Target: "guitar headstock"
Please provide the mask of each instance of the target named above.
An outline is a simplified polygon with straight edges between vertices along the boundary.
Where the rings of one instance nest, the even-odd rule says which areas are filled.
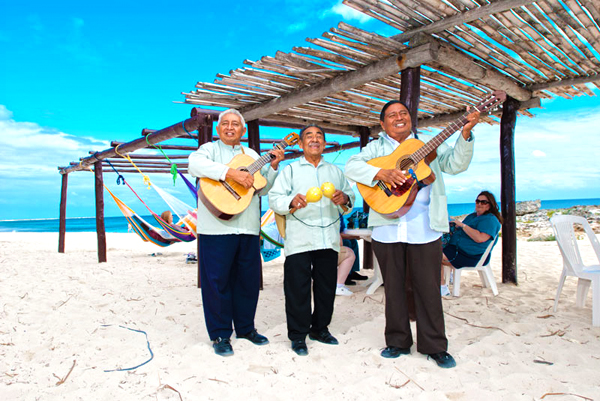
[[[287,146],[292,146],[298,143],[299,141],[299,135],[296,133],[293,132],[289,134],[283,139],[283,142],[285,142]]]
[[[475,107],[479,112],[487,111],[492,109],[499,105],[505,101],[507,96],[505,92],[501,90],[495,90],[490,94]]]

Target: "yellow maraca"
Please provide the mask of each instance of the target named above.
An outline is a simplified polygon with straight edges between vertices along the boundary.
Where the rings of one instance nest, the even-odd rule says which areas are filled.
[[[331,199],[336,190],[334,185],[332,183],[328,182],[324,182],[321,186],[321,189],[324,196]]]
[[[321,189],[324,196],[330,199],[332,199],[333,196],[336,191],[334,184],[333,184],[329,182],[325,182],[321,185]],[[341,206],[344,211],[345,211],[349,208],[343,205]]]
[[[323,192],[317,187],[312,187],[307,191],[306,196],[306,201],[309,202],[317,202],[322,198],[323,194]]]

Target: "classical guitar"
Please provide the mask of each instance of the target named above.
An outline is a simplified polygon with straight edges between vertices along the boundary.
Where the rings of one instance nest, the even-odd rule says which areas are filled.
[[[227,220],[242,212],[250,205],[253,195],[258,192],[267,185],[267,181],[260,173],[260,169],[272,160],[274,156],[270,153],[266,153],[256,160],[250,156],[245,154],[236,155],[227,165],[230,168],[246,171],[254,176],[254,183],[252,187],[247,189],[233,180],[229,179],[224,181],[218,180],[213,180],[205,177],[200,179],[200,183],[198,193],[199,198],[209,211],[219,218]],[[297,133],[291,133],[285,137],[283,141],[274,146],[280,149],[284,149],[288,146],[292,146],[300,140]]]
[[[436,178],[429,165],[437,157],[436,150],[448,137],[468,123],[467,116],[474,111],[470,109],[436,136],[426,143],[416,139],[408,139],[401,143],[391,155],[375,158],[367,162],[370,165],[384,169],[399,169],[408,177],[403,185],[393,188],[388,184],[380,180],[372,187],[357,182],[357,187],[363,198],[370,207],[377,212],[391,218],[401,217],[409,211],[419,190],[419,182],[425,185],[431,184]],[[480,112],[484,112],[504,102],[506,95],[504,91],[495,91],[473,108]]]

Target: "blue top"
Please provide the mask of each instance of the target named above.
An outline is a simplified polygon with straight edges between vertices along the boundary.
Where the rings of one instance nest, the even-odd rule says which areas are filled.
[[[475,212],[467,216],[463,221],[463,223],[483,233],[490,235],[490,239],[481,243],[477,243],[466,234],[463,229],[457,227],[450,240],[449,245],[457,246],[458,250],[469,255],[482,255],[491,241],[492,241],[500,230],[501,225],[497,218],[492,213],[488,213],[478,216]]]

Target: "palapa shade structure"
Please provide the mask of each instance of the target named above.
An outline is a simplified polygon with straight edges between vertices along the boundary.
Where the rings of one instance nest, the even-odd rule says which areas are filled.
[[[500,146],[502,177],[501,204],[505,222],[503,228],[503,281],[516,282],[516,243],[513,138],[517,115],[530,116],[529,108],[538,107],[542,98],[594,95],[587,85],[597,86],[600,79],[600,2],[596,0],[502,0],[496,1],[472,0],[344,0],[344,4],[398,29],[398,34],[387,37],[342,22],[319,38],[307,39],[311,46],[294,47],[292,53],[279,52],[256,61],[244,60],[245,66],[217,76],[214,82],[197,82],[195,91],[183,92],[185,104],[218,108],[237,108],[248,121],[249,145],[259,149],[259,125],[296,127],[315,122],[330,132],[359,136],[361,146],[380,132],[378,113],[385,102],[399,98],[407,104],[418,127],[443,127],[463,113],[467,105],[476,105],[482,97],[494,90],[504,90],[509,97],[501,109],[482,117],[483,122],[500,125]],[[191,121],[199,128],[199,144],[211,140],[213,110],[193,109]],[[64,174],[115,155],[112,148],[60,171]],[[167,135],[149,134],[150,143],[186,134],[176,130]],[[129,151],[145,147],[145,143],[129,144]]]

